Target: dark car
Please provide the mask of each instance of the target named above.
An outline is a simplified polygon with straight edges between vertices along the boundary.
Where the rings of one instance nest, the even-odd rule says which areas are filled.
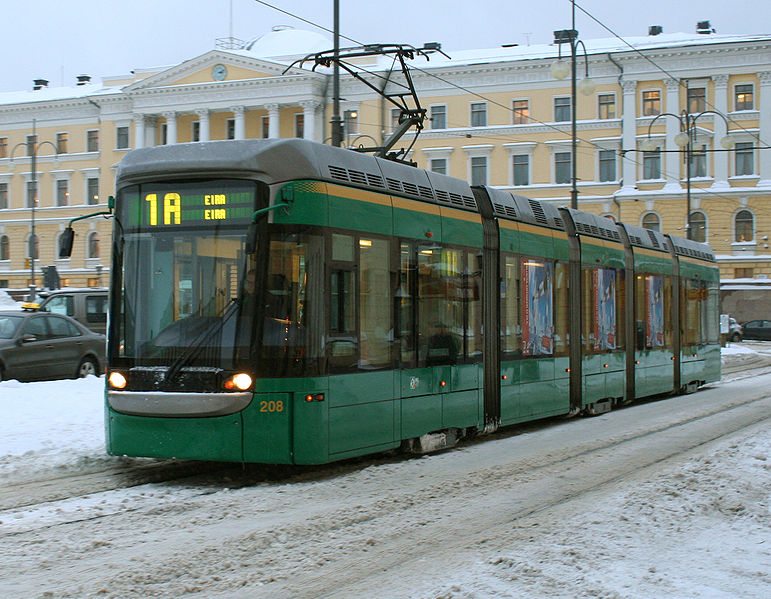
[[[91,331],[73,319],[66,316],[36,311],[0,311],[0,380],[15,379],[23,381],[84,377],[90,374],[98,376],[105,359],[105,336]]]
[[[39,310],[53,313],[66,315],[76,320],[91,330],[95,332],[104,334],[106,329],[108,292],[106,288],[92,288],[74,289],[64,288],[56,291],[40,293],[44,298],[39,304]],[[35,304],[30,304],[31,308]]]
[[[746,340],[771,340],[771,320],[755,320],[744,323],[743,327],[743,338]]]
[[[729,317],[729,328],[728,339],[729,341],[738,342],[742,341],[743,335],[743,328],[733,317]]]

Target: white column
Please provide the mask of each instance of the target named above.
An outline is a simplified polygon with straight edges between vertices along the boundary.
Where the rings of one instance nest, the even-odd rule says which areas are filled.
[[[765,146],[771,142],[771,108],[771,71],[758,72],[758,76],[760,84],[758,108],[759,108],[759,140],[753,140],[755,146]],[[756,150],[759,157],[759,170],[760,180],[757,186],[762,186],[771,187],[771,151],[765,150]]]
[[[269,104],[265,106],[268,111],[269,119],[269,138],[279,138],[279,104]]]
[[[300,102],[300,105],[303,109],[304,127],[304,139],[313,141],[316,137],[316,111],[320,104],[320,103],[314,100]]]
[[[143,148],[145,144],[145,116],[141,114],[134,114],[135,130],[135,148]]]
[[[201,109],[196,111],[196,115],[198,116],[200,125],[199,133],[200,141],[205,142],[210,140],[210,132],[209,109]]]
[[[166,143],[170,145],[177,143],[177,112],[166,112],[162,114],[166,120],[167,129],[166,136]]]
[[[241,140],[246,138],[245,129],[245,106],[236,106],[231,108],[232,113],[233,111],[235,122],[235,135],[234,139]]]
[[[712,152],[714,175],[713,188],[724,189],[729,187],[728,181],[729,171],[728,165],[730,153],[723,151],[720,143],[727,133],[727,128],[725,120],[713,114],[713,139],[712,146],[716,151]],[[728,102],[727,98],[728,88],[728,75],[720,74],[712,77],[714,84],[714,102],[715,110],[720,113],[725,115],[728,111]]]
[[[622,86],[623,93],[622,116],[622,149],[632,150],[629,156],[623,155],[622,160],[622,173],[623,183],[621,191],[632,191],[636,189],[637,171],[637,164],[643,162],[640,158],[641,154],[635,152],[637,128],[636,121],[636,99],[637,81],[623,81]]]
[[[145,146],[152,147],[156,145],[157,135],[157,117],[149,114],[146,118],[145,129]]]
[[[680,179],[680,164],[682,156],[682,152],[670,152],[664,153],[665,159],[664,175],[667,181],[665,187],[675,191],[681,190]],[[679,92],[680,86],[678,80],[670,79],[665,80],[666,88],[666,103],[664,112],[673,113],[671,114],[680,115],[679,100]],[[677,119],[666,116],[661,118],[666,121],[666,150],[678,150],[679,148],[674,141],[674,137],[680,132],[680,125]]]

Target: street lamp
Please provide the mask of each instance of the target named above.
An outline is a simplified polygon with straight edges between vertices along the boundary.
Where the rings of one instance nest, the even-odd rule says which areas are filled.
[[[577,90],[587,96],[594,94],[595,86],[588,73],[588,57],[584,43],[578,39],[578,32],[575,28],[575,1],[572,0],[572,28],[568,30],[562,30],[554,31],[554,43],[558,45],[559,51],[558,61],[552,64],[550,71],[554,79],[564,79],[571,74],[571,198],[571,208],[577,209],[578,205],[577,172],[577,137],[576,106]],[[585,62],[585,77],[577,85],[577,48],[579,44],[583,47]],[[571,51],[571,65],[562,60],[561,49],[563,44],[569,44]]]
[[[723,119],[727,128],[728,124],[726,119],[721,113],[711,110],[706,110],[694,115],[690,114],[686,109],[679,115],[672,113],[662,113],[656,116],[649,124],[647,137],[641,145],[642,149],[647,152],[657,151],[658,146],[651,136],[651,130],[655,122],[660,118],[666,116],[678,119],[680,126],[680,132],[674,136],[674,143],[685,153],[686,173],[686,239],[692,239],[691,215],[691,163],[693,150],[692,146],[695,139],[696,121],[705,114],[714,114]],[[731,150],[735,145],[735,141],[730,135],[726,135],[719,141],[724,150]]]
[[[37,156],[39,148],[46,144],[50,145],[54,151],[54,161],[58,163],[58,147],[52,142],[49,141],[37,142],[36,121],[37,120],[33,119],[32,136],[32,144],[27,141],[16,144],[11,150],[9,157],[9,166],[12,170],[15,166],[13,159],[13,155],[16,149],[22,146],[27,147],[27,154],[31,159],[31,179],[33,194],[31,205],[31,213],[30,236],[28,251],[30,258],[30,288],[29,301],[34,302],[36,298],[35,269],[35,261],[37,257],[37,238],[35,230],[35,210],[38,203],[37,164]]]

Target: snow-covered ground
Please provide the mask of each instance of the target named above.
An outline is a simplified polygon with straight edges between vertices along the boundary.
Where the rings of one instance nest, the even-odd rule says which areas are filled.
[[[330,570],[341,579],[337,592],[324,582],[324,597],[402,597],[418,599],[480,599],[488,597],[717,598],[758,598],[771,596],[770,435],[765,420],[677,454],[654,456],[633,474],[612,471],[624,450],[633,455],[662,450],[654,431],[672,426],[668,416],[653,403],[599,417],[539,428],[430,456],[342,468],[315,480],[267,480],[239,489],[229,489],[226,480],[218,485],[144,485],[82,495],[29,508],[0,509],[0,597],[284,597],[313,596],[313,585],[296,587],[313,567],[329,578],[330,561],[372,560],[365,587],[345,586],[357,568]],[[36,383],[0,382],[0,490],[35,480],[54,485],[56,477],[92,473],[104,468],[124,466],[126,461],[103,454],[103,378]],[[568,437],[591,439],[597,426],[611,426],[610,433],[640,444],[639,449],[607,446],[606,478],[572,495],[566,490],[586,482],[595,470],[581,470],[582,449],[563,462],[560,452]],[[716,397],[749,392],[752,376],[740,386],[724,382],[712,390],[665,402],[693,409]],[[723,350],[724,365],[737,365],[771,351],[771,344],[731,344]],[[444,519],[449,529],[424,538],[435,545],[435,561],[421,554],[409,568],[395,552],[411,552],[425,530],[440,530]],[[338,527],[342,512],[358,527],[348,539]],[[505,453],[521,456],[516,466],[500,461]],[[544,505],[525,509],[519,505],[540,496]],[[494,513],[509,510],[513,516],[507,525]],[[228,515],[248,513],[250,518],[228,522]],[[288,522],[294,505],[301,520]],[[683,415],[683,427],[698,419]],[[650,433],[639,423],[650,417]],[[294,542],[303,527],[309,536]],[[70,557],[56,556],[59,545]],[[485,480],[502,480],[488,487]]]

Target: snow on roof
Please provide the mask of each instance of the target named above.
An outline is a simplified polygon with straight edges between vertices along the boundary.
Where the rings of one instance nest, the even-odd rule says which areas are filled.
[[[333,47],[333,42],[323,35],[315,32],[293,28],[288,26],[274,26],[271,31],[250,41],[246,44],[245,49],[253,56],[261,58],[286,59],[291,58],[300,58],[312,53],[328,50]]]
[[[68,87],[44,87],[38,90],[30,90],[7,92],[0,92],[0,105],[33,103],[92,97],[97,95],[113,93],[119,91],[120,87],[107,87],[100,83],[91,83],[83,85]]]

